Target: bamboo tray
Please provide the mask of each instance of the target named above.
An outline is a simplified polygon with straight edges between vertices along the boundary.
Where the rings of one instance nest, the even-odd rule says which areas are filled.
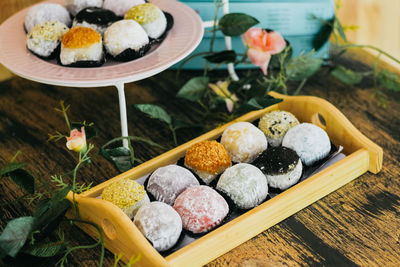
[[[117,176],[81,194],[75,196],[79,209],[80,216],[101,226],[104,232],[106,247],[115,254],[123,253],[123,261],[128,262],[132,256],[142,255],[137,266],[201,266],[218,257],[265,230],[297,212],[344,185],[367,171],[378,173],[382,169],[383,150],[358,131],[341,112],[328,102],[320,98],[308,96],[285,96],[272,92],[272,97],[283,98],[282,102],[262,110],[251,112],[233,121],[207,133]],[[161,256],[152,246],[128,217],[117,207],[111,203],[97,198],[101,193],[105,186],[117,180],[125,178],[137,179],[152,172],[159,167],[174,163],[180,158],[184,156],[186,150],[194,144],[204,140],[217,139],[230,124],[240,121],[254,121],[266,113],[278,109],[292,112],[302,122],[311,122],[325,129],[334,144],[343,146],[346,157],[289,189],[207,234],[188,245],[165,257]],[[98,239],[98,232],[86,225],[78,225],[81,229],[93,237]],[[72,209],[66,216],[72,217],[73,213]],[[72,193],[67,196],[72,202]]]

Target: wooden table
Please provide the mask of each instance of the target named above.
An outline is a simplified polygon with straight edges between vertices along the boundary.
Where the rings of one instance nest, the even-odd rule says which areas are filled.
[[[302,93],[325,98],[339,108],[360,131],[384,149],[383,170],[377,175],[367,173],[331,194],[208,264],[208,266],[240,266],[325,265],[330,266],[361,265],[365,266],[378,265],[396,266],[400,261],[400,130],[400,93],[389,93],[388,108],[380,108],[371,98],[373,91],[368,81],[360,87],[350,87],[326,75],[323,69],[320,74],[311,79]],[[119,136],[120,130],[117,95],[115,87],[79,89],[44,85],[14,76],[0,83],[0,165],[9,161],[18,150],[23,151],[17,160],[29,163],[27,169],[46,180],[52,175],[73,169],[77,155],[67,150],[64,141],[57,143],[47,142],[48,133],[67,130],[62,115],[54,110],[62,100],[71,105],[70,118],[74,121],[84,120],[95,123],[99,130],[99,137],[90,141],[98,148],[112,138]],[[174,96],[184,81],[196,74],[192,72],[184,72],[180,80],[175,80],[175,71],[168,70],[151,78],[127,86],[129,134],[149,138],[168,148],[174,147],[169,131],[163,124],[145,117],[130,105],[137,103],[158,103],[176,117],[191,119],[194,115],[185,111],[188,106]],[[4,228],[7,221],[15,217],[32,214],[33,207],[28,200],[15,201],[4,206],[6,202],[14,200],[24,194],[12,181],[4,179],[0,183],[0,229]],[[94,157],[93,164],[79,172],[79,182],[98,184],[118,174],[114,167],[102,157]],[[96,266],[100,252],[98,248],[74,253],[70,256],[69,266]],[[78,228],[64,224],[65,237],[72,241],[71,245],[88,244],[94,242]],[[161,154],[163,150],[136,143],[134,147],[138,156],[146,160]],[[199,135],[198,130],[186,130],[178,133],[178,142],[182,143]],[[346,60],[346,65],[358,69],[366,68],[355,57],[369,59],[363,54],[355,54],[354,58]],[[104,266],[112,266],[115,257],[107,251]]]

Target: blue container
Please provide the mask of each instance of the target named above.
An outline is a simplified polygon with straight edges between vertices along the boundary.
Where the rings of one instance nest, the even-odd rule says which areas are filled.
[[[319,20],[313,19],[313,15],[319,18],[326,19],[331,19],[334,15],[334,4],[333,0],[247,0],[243,1],[235,0],[229,0],[230,13],[245,13],[258,19],[261,22],[255,27],[267,28],[281,33],[290,43],[293,49],[293,56],[312,51],[312,41],[322,26]],[[198,12],[203,21],[208,21],[213,20],[216,8],[213,0],[180,0]],[[205,60],[201,57],[196,57],[184,65],[184,69],[203,69]],[[211,33],[205,33],[203,40],[198,47],[192,54],[209,51]],[[214,46],[214,51],[220,51],[225,50],[225,44],[222,32],[218,31]],[[239,36],[232,38],[232,48],[238,53],[245,53],[245,48]],[[327,43],[319,50],[314,54],[318,57],[327,57],[329,53],[329,43]],[[239,65],[238,68],[248,68],[250,65]],[[223,12],[221,7],[219,17],[223,17]]]

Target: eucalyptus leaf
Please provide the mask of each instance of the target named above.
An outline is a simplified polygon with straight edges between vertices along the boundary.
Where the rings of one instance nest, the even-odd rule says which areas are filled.
[[[15,257],[26,242],[33,228],[34,222],[35,221],[34,217],[28,216],[26,217],[22,217],[14,219],[8,222],[4,230],[0,236],[0,246],[4,252],[11,257]]]
[[[201,76],[202,77],[195,77],[190,80],[181,88],[177,94],[177,97],[185,99],[191,101],[195,102],[201,100],[207,90],[209,81],[209,79],[210,78]]]
[[[354,85],[358,84],[362,81],[363,77],[363,74],[355,72],[340,65],[336,67],[331,73],[334,77],[346,84],[350,85]]]
[[[21,188],[25,191],[30,194],[34,194],[35,190],[35,179],[28,171],[21,169],[19,169],[9,173],[10,178]]]
[[[21,252],[32,256],[45,258],[49,257],[53,257],[60,254],[64,252],[67,247],[67,243],[63,241],[59,241],[57,242],[46,243],[42,243],[31,245],[33,244],[27,244],[22,248]]]
[[[377,80],[386,88],[395,91],[400,91],[400,79],[398,75],[387,70],[382,70],[378,73]]]
[[[245,33],[246,31],[255,25],[259,23],[259,21],[255,18],[246,14],[242,13],[231,13],[224,15],[219,21],[219,25],[218,23],[219,28],[225,35],[230,36],[238,36]]]
[[[90,139],[98,136],[98,130],[95,126],[82,123],[78,122],[71,122],[71,127],[72,129],[76,129],[80,131],[81,129],[81,127],[85,127],[85,129],[86,139]]]
[[[124,147],[116,147],[118,148],[107,149],[101,148],[100,153],[102,155],[109,161],[114,164],[117,169],[122,172],[126,171],[134,167],[133,166],[133,165],[131,157],[130,150]]]
[[[204,56],[204,57],[208,62],[222,64],[232,63],[236,61],[236,59],[237,55],[235,51],[231,50],[224,50],[226,51],[217,52],[207,56]]]
[[[8,163],[8,164],[0,168],[0,177],[4,176],[2,175],[7,175],[12,172],[22,168],[27,165],[25,164],[27,163]]]
[[[289,80],[296,81],[302,81],[302,80],[311,76],[317,71],[319,70],[323,62],[324,61],[320,58],[312,57],[313,53],[310,53],[306,55],[301,55],[297,57],[291,59],[287,65],[286,66],[286,73]]]
[[[157,119],[168,124],[171,124],[171,118],[165,110],[159,106],[152,104],[137,104],[135,105],[134,105],[137,109],[146,114],[150,117],[154,119]]]
[[[325,21],[324,21],[319,31],[315,36],[313,40],[313,47],[317,52],[327,41],[328,43],[331,34],[332,34],[334,26],[335,20],[336,18],[334,17],[330,19]]]

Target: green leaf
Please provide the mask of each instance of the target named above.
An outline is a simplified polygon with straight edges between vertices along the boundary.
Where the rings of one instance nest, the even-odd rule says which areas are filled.
[[[81,127],[85,127],[85,129],[86,139],[90,139],[98,136],[98,129],[94,126],[89,124],[77,122],[71,122],[71,127],[72,129],[76,129],[80,131],[81,129]]]
[[[32,244],[27,244],[22,248],[21,252],[32,256],[45,258],[55,256],[64,252],[67,246],[67,243],[63,241],[59,241],[57,242],[46,243],[42,243],[31,245]]]
[[[362,80],[363,78],[363,74],[355,72],[340,65],[336,67],[331,73],[334,77],[346,84],[351,85],[359,84]]]
[[[378,81],[386,88],[390,90],[396,91],[400,91],[400,79],[398,75],[387,70],[381,70],[378,75],[377,78]]]
[[[6,165],[2,167],[1,166],[0,173],[0,177],[4,175],[7,175],[12,172],[22,168],[27,164],[24,163],[10,163]]]
[[[118,148],[107,149],[101,148],[100,153],[102,155],[109,161],[114,164],[117,169],[122,172],[124,172],[134,167],[133,166],[131,159],[130,150],[124,147],[116,147]]]
[[[166,111],[162,108],[156,105],[152,104],[138,104],[134,105],[137,109],[146,114],[150,117],[154,119],[157,119],[168,124],[171,124],[171,118]]]
[[[334,16],[333,18],[328,20],[324,21],[322,26],[319,31],[315,36],[313,40],[313,47],[317,52],[327,41],[328,43],[331,34],[332,34],[334,26],[335,18]]]
[[[30,216],[22,217],[12,220],[8,222],[6,227],[3,232],[0,236],[0,247],[10,256],[15,257],[24,245],[30,234],[33,228],[34,223],[35,219]]]
[[[259,23],[259,21],[253,17],[243,13],[230,13],[225,15],[219,20],[219,25],[218,23],[219,28],[225,35],[230,36],[238,36],[245,33],[248,29],[255,25]]]
[[[191,101],[195,102],[202,99],[208,87],[209,79],[208,77],[195,77],[190,80],[181,88],[177,94],[177,97],[185,99]]]
[[[235,51],[231,50],[226,50],[224,51],[218,52],[204,57],[208,62],[221,64],[225,64],[235,62],[236,60],[237,55]]]
[[[289,80],[296,81],[300,81],[311,76],[317,71],[319,70],[323,62],[322,58],[318,58],[312,57],[313,53],[310,53],[306,55],[301,55],[297,57],[291,59],[286,66],[286,73]]]
[[[19,169],[9,173],[10,178],[17,184],[17,185],[28,193],[30,194],[34,194],[35,190],[35,179],[28,171],[21,169]]]
[[[45,236],[49,234],[58,226],[69,207],[70,208],[71,204],[65,197],[71,189],[71,187],[67,187],[57,192],[51,199],[45,199],[39,202],[36,206],[33,214],[35,219],[34,230],[39,231],[41,236]]]

